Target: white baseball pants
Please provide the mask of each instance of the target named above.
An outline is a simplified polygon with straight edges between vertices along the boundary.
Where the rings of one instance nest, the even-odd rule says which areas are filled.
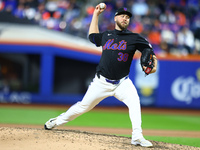
[[[141,124],[141,112],[139,96],[138,95],[135,87],[130,79],[125,77],[120,80],[119,84],[116,84],[108,83],[103,76],[100,75],[100,78],[97,77],[97,74],[91,83],[85,95],[82,100],[82,101],[78,102],[70,107],[66,112],[57,117],[56,123],[58,126],[66,123],[76,118],[82,114],[89,111],[93,108],[106,97],[113,96],[117,98],[119,100],[126,104],[129,110],[129,115],[132,125],[133,132],[132,133],[132,139],[134,140],[143,137],[142,133]]]

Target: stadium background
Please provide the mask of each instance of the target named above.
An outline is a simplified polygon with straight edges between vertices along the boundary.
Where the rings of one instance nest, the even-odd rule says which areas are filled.
[[[96,67],[100,58],[100,49],[91,44],[87,38],[87,34],[94,7],[99,1],[60,0],[56,1],[32,0],[8,0],[6,1],[0,0],[0,28],[1,32],[0,49],[0,101],[3,103],[19,103],[72,104],[82,99],[90,82],[94,76]],[[136,54],[131,67],[130,76],[136,87],[141,98],[141,102],[142,106],[183,108],[189,108],[200,109],[200,73],[199,38],[200,20],[199,1],[191,0],[181,0],[174,2],[169,0],[160,2],[155,0],[150,2],[143,0],[124,0],[116,1],[108,0],[104,1],[108,6],[105,12],[101,16],[99,25],[101,31],[108,29],[112,29],[114,25],[113,17],[116,9],[122,6],[127,6],[133,13],[129,30],[140,33],[150,41],[154,48],[155,52],[159,59],[158,70],[155,74],[145,77],[139,65],[139,53]],[[123,104],[111,97],[98,104],[104,106],[123,106]]]
[[[82,99],[90,82],[94,76],[96,67],[100,58],[101,52],[101,48],[97,48],[87,40],[88,29],[94,7],[101,1],[83,0],[59,0],[55,1],[35,0],[0,0],[0,107],[0,126],[7,126],[7,124],[13,124],[13,126],[28,124],[34,124],[42,126],[45,121],[50,118],[58,115],[72,104]],[[158,66],[158,70],[155,74],[145,77],[140,67],[139,62],[140,53],[137,52],[131,67],[130,76],[136,87],[141,98],[142,110],[150,108],[150,111],[142,111],[144,130],[149,129],[155,129],[155,133],[159,130],[173,131],[178,130],[189,131],[193,131],[197,133],[193,138],[187,139],[183,142],[180,135],[168,141],[166,138],[161,138],[149,137],[149,139],[199,147],[197,134],[199,133],[200,85],[200,17],[199,0],[179,0],[175,2],[171,0],[161,1],[153,0],[149,1],[141,0],[120,0],[118,1],[108,0],[104,1],[108,6],[105,12],[101,15],[99,24],[101,32],[107,29],[113,29],[114,25],[113,18],[116,9],[122,6],[128,7],[134,13],[129,30],[140,33],[149,40],[153,46],[159,61]],[[78,126],[101,126],[107,128],[125,128],[131,129],[129,119],[126,114],[121,113],[121,109],[125,109],[124,104],[118,101],[113,97],[109,97],[101,102],[97,107],[107,107],[107,109],[94,112],[97,110],[92,111],[73,122],[68,126],[71,128]],[[112,108],[116,109],[113,114],[119,117],[112,117],[106,110]],[[62,105],[62,111],[55,109],[56,105]],[[161,113],[165,109],[170,115]],[[98,115],[101,120],[94,121]],[[47,109],[46,105],[54,106]],[[121,119],[125,119],[122,123]],[[191,143],[186,143],[191,140]]]

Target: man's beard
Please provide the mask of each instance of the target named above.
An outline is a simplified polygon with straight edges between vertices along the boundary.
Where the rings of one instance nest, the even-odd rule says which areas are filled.
[[[124,26],[118,21],[116,21],[116,23],[121,30],[123,30],[127,29],[127,28],[129,24],[124,25]]]

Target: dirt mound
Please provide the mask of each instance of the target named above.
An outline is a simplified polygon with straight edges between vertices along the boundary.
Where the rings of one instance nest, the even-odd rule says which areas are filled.
[[[53,149],[60,150],[123,150],[143,150],[147,149],[149,150],[153,149],[160,150],[166,149],[173,150],[200,150],[199,148],[188,146],[174,144],[170,144],[161,142],[151,141],[155,146],[152,148],[143,148],[139,146],[135,146],[130,144],[131,138],[125,137],[106,134],[101,134],[90,132],[84,132],[76,130],[63,130],[59,129],[51,130],[47,130],[35,128],[31,128],[17,127],[18,128],[10,127],[0,127],[0,141],[1,149],[6,150],[28,150],[26,149],[33,150],[55,150]]]

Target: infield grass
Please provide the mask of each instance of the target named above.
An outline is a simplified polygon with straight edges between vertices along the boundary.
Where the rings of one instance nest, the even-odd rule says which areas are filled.
[[[30,124],[43,125],[48,119],[56,117],[63,112],[67,110],[55,110],[51,109],[33,108],[27,108],[19,107],[21,108],[7,107],[0,107],[0,123],[11,124]],[[185,115],[172,115],[150,114],[142,113],[142,122],[143,120],[142,129],[153,129],[174,130],[200,131],[200,121],[199,116]],[[123,128],[131,128],[131,125],[129,117],[128,112],[113,112],[92,110],[92,111],[86,113],[80,116],[76,119],[68,123],[67,125],[72,126],[86,126],[100,127]],[[200,138],[194,138],[172,137],[164,137],[148,136],[144,136],[151,140],[160,141],[177,144],[188,145],[193,146],[200,147]]]

